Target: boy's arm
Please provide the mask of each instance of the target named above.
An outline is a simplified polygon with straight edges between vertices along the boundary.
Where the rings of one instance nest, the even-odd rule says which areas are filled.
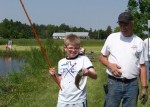
[[[62,80],[62,76],[60,75],[58,76],[59,82]]]

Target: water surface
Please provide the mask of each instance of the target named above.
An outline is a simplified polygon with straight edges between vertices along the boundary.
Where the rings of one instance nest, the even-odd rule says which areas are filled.
[[[14,72],[19,72],[24,63],[23,59],[15,57],[11,57],[7,56],[3,57],[4,56],[0,56],[0,75],[3,76],[7,76],[7,74]]]

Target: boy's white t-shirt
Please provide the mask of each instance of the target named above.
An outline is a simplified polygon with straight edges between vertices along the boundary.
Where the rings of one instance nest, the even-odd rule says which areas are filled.
[[[82,76],[82,78],[79,85],[80,89],[77,88],[75,84],[75,78],[78,72],[83,69],[93,67],[92,63],[91,62],[87,56],[80,56],[80,55],[75,58],[71,59],[64,58],[59,61],[58,66],[58,74],[61,75],[62,78],[61,83],[62,90],[59,91],[58,100],[59,103],[73,104],[80,103],[84,102],[86,99],[86,86],[87,76]]]
[[[108,37],[101,51],[102,54],[109,57],[108,58],[109,62],[118,64],[121,68],[120,70],[122,73],[122,78],[124,77],[129,79],[136,78],[139,74],[139,64],[144,64],[145,60],[144,59],[144,43],[142,39],[137,36],[133,34],[131,37],[127,37],[123,36],[121,32],[116,32],[118,33],[113,33],[110,35]],[[112,75],[111,70],[107,68],[106,72],[110,75]]]

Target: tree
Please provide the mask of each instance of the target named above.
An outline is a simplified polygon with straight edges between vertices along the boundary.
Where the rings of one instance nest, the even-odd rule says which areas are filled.
[[[109,36],[105,33],[107,32],[103,30],[99,30],[99,38],[102,39],[102,40],[107,38]]]
[[[90,28],[89,33],[89,38],[92,38],[92,28]]]
[[[114,30],[114,32],[120,32],[120,27],[116,27]]]
[[[149,15],[150,9],[150,0],[129,0],[128,5],[128,9],[127,11],[131,12],[132,16],[133,15],[135,23],[134,32],[142,38],[144,37],[145,33],[146,32],[147,32],[148,27],[147,22],[150,18],[150,13]]]
[[[60,25],[59,28],[60,28],[62,32],[70,31],[70,27],[64,23]]]
[[[8,19],[4,19],[2,24],[1,25],[1,34],[3,38],[9,38],[10,36],[10,32],[11,24],[10,24]]]
[[[108,26],[106,30],[106,35],[110,35],[112,32],[111,26]]]

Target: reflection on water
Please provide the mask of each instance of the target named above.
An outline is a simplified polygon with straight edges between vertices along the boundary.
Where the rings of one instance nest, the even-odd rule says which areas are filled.
[[[5,77],[5,75],[6,77],[8,73],[17,72],[19,71],[21,66],[23,66],[24,62],[23,59],[17,58],[6,56],[4,57],[0,56],[0,75]]]

